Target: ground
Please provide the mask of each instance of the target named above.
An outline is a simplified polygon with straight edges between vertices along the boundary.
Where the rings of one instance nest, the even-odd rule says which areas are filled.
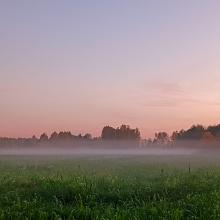
[[[220,164],[217,156],[211,158],[206,155],[202,156],[180,156],[175,155],[171,156],[145,156],[105,156],[101,155],[97,156],[20,156],[14,156],[0,156],[0,219],[80,219],[84,220],[91,219],[113,220],[120,219],[173,219],[220,219]]]

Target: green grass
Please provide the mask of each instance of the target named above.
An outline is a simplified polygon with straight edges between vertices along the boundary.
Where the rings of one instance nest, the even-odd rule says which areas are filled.
[[[125,157],[121,158],[107,157],[82,157],[78,158],[70,157],[63,157],[59,158],[51,157],[26,157],[0,156],[0,219],[80,219],[84,220],[95,219],[107,219],[111,220],[122,219],[173,219],[220,219],[220,173],[217,166],[205,166],[198,162],[198,158],[191,161],[191,170],[189,174],[189,158],[148,157]]]

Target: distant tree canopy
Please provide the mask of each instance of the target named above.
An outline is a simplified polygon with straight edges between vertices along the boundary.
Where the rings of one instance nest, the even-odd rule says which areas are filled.
[[[44,134],[41,134],[40,139],[41,142],[45,142],[48,141],[48,137],[46,133],[42,133]]]
[[[211,133],[214,137],[220,139],[220,123],[219,125],[213,126],[209,126],[207,129],[207,131]]]
[[[139,128],[131,129],[129,125],[121,125],[121,126],[115,129],[115,128],[109,126],[105,126],[102,131],[101,138],[104,140],[139,140],[140,138],[140,131],[137,129]]]
[[[170,139],[168,134],[165,132],[157,132],[159,133],[155,133],[155,137],[153,141],[155,143],[160,143],[161,144],[168,143]]]
[[[30,138],[18,138],[0,137],[0,146],[28,146],[40,144],[67,144],[73,146],[78,146],[90,144],[96,146],[97,146],[97,142],[101,144],[101,140],[134,140],[138,142],[141,138],[138,128],[133,129],[128,125],[121,125],[120,127],[114,128],[110,126],[105,126],[102,130],[101,137],[94,138],[88,133],[84,134],[74,135],[69,131],[54,132],[49,136],[45,133],[41,134],[38,139],[35,135]],[[205,141],[220,141],[220,124],[216,125],[213,125],[206,128],[201,125],[194,125],[186,130],[174,131],[170,137],[166,132],[159,132],[155,133],[155,137],[153,139],[143,140],[145,144],[150,146],[153,144],[163,144],[165,145],[170,143],[170,141],[200,140]]]
[[[205,128],[201,125],[193,125],[191,128],[185,131],[186,130],[182,130],[178,132],[177,131],[173,133],[172,138],[173,136],[173,139],[183,140],[187,139],[192,140],[197,140],[202,138],[205,131]]]
[[[219,125],[211,126],[210,126],[207,128],[205,128],[201,125],[194,125],[190,128],[187,130],[182,130],[173,132],[172,136],[171,137],[172,140],[198,140],[205,139],[209,140],[220,139],[220,123]]]
[[[64,141],[76,140],[83,139],[90,140],[92,139],[92,135],[88,133],[86,133],[83,137],[81,134],[77,135],[73,135],[70,131],[62,131],[58,133],[57,132],[53,132],[50,137],[49,140],[52,141],[59,141],[57,140]]]

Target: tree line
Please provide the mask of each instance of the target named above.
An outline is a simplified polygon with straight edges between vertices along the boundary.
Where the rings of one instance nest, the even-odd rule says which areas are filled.
[[[116,129],[110,126],[105,126],[102,130],[101,138],[105,140],[139,140],[140,138],[140,132],[138,128],[132,129],[131,129],[129,125],[121,125],[121,126],[116,128]]]
[[[182,129],[179,131],[174,131],[169,137],[169,134],[165,132],[161,132],[155,133],[155,136],[152,140],[151,138],[146,141],[149,143],[167,143],[181,141],[197,141],[201,140],[208,141],[220,141],[220,124],[206,127],[202,126],[204,125],[192,125],[189,129],[185,129],[187,130]]]
[[[41,134],[38,139],[35,135],[31,138],[16,138],[0,137],[0,146],[16,145],[17,146],[28,145],[32,145],[45,143],[49,143],[54,144],[54,143],[75,142],[80,143],[80,142],[115,141],[133,141],[137,142],[142,141],[140,132],[138,128],[132,128],[128,125],[123,124],[119,127],[115,128],[110,126],[104,126],[101,133],[101,137],[92,137],[92,135],[88,133],[84,134],[74,135],[69,131],[54,132],[49,136],[45,133]],[[179,131],[175,131],[170,135],[165,132],[157,132],[153,138],[146,139],[144,140],[146,145],[151,144],[167,144],[172,142],[188,140],[201,140],[216,141],[220,141],[220,124],[214,125],[206,127],[199,125],[194,125],[187,129],[186,130],[182,129]]]
[[[114,128],[110,126],[106,126],[102,129],[101,136],[99,137],[92,137],[92,135],[88,133],[87,133],[83,135],[82,134],[76,135],[73,134],[69,131],[62,131],[58,133],[55,130],[49,137],[46,133],[42,133],[38,139],[35,135],[31,138],[15,138],[1,137],[0,140],[0,146],[16,145],[17,146],[41,144],[53,144],[70,143],[74,143],[74,142],[78,144],[83,143],[112,140],[133,141],[139,141],[141,137],[140,136],[140,132],[138,128],[133,129],[128,125],[121,125],[120,127]]]

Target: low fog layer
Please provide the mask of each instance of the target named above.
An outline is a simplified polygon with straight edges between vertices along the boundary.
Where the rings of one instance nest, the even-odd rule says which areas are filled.
[[[67,143],[53,144],[48,144],[20,146],[15,145],[15,146],[0,147],[0,155],[58,155],[56,156],[63,155],[112,155],[116,156],[131,155],[139,156],[146,155],[164,156],[187,155],[197,155],[201,154],[206,155],[208,154],[219,155],[220,150],[219,143],[217,142],[192,141],[172,142],[160,144],[159,143],[146,146],[142,145],[141,142],[128,141],[124,142],[114,141],[103,141],[101,142],[91,142],[84,142],[83,145],[80,141],[78,144],[72,145]]]
[[[53,145],[21,146],[15,146],[0,148],[0,155],[2,160],[9,160],[16,161],[25,160],[30,160],[37,164],[41,164],[44,161],[51,163],[51,159],[56,161],[59,160],[75,160],[79,162],[85,159],[86,161],[103,160],[103,162],[109,159],[116,159],[116,161],[122,161],[122,165],[126,160],[134,164],[143,163],[156,165],[163,167],[163,163],[175,168],[182,166],[188,169],[189,166],[195,168],[215,166],[220,166],[220,148],[218,144],[188,141],[183,143],[165,145],[161,144],[146,147],[134,146],[124,147],[120,146],[115,143],[111,146],[108,144],[95,147],[87,146],[81,147],[58,145]]]
[[[81,148],[83,149],[77,148],[76,149],[64,148],[63,149],[57,148],[46,147],[42,149],[30,148],[31,149],[24,148],[2,149],[0,149],[0,155],[121,155],[173,155],[188,155],[196,153],[196,149],[173,149],[159,148],[155,149],[151,148],[147,149],[116,149],[115,148],[109,149],[111,148],[105,149],[101,149]]]

